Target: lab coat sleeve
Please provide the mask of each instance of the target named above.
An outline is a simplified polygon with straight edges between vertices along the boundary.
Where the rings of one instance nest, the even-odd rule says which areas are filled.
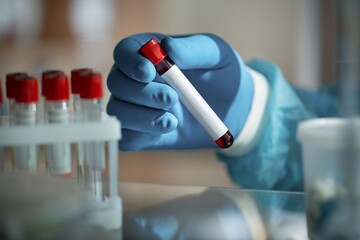
[[[270,62],[263,60],[253,60],[246,65],[251,69],[249,71],[253,78],[255,95],[249,115],[243,131],[251,131],[254,133],[246,136],[247,139],[236,139],[236,144],[228,151],[220,151],[216,153],[220,160],[225,163],[232,180],[240,186],[245,188],[260,189],[290,190],[301,191],[303,190],[302,178],[303,174],[300,146],[296,138],[296,132],[298,124],[302,121],[316,116],[316,112],[308,110],[292,86],[287,82],[278,66]],[[251,127],[256,129],[247,130],[247,128]],[[254,111],[258,113],[252,115]],[[248,144],[238,144],[239,142]],[[259,122],[254,125],[255,121]],[[240,133],[239,138],[243,135]]]

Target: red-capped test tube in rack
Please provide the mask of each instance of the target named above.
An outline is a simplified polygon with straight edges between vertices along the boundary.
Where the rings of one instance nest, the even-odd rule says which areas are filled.
[[[104,195],[104,187],[105,155],[105,143],[101,141],[96,142],[89,142],[85,143],[85,157],[86,167],[85,174],[86,184],[95,196],[100,199],[103,199]],[[103,111],[102,109],[103,87],[102,78],[101,74],[94,72],[86,74],[82,82],[81,81],[80,90],[81,107],[82,111],[83,121],[101,121]]]
[[[80,68],[76,69],[71,70],[71,91],[73,99],[73,104],[74,110],[78,118],[82,117],[81,116],[81,107],[80,92],[83,85],[84,84],[85,76],[93,72],[94,71],[90,68]]]
[[[70,119],[69,102],[69,84],[68,77],[61,71],[50,71],[43,73],[43,82],[42,80],[43,89],[42,93],[45,99],[45,111],[46,115],[47,123],[52,124],[64,124],[68,123]],[[57,144],[51,144],[48,148],[47,154],[48,169],[51,174],[61,176],[71,176],[72,170],[71,151],[71,147],[70,143],[61,143]]]
[[[41,81],[41,97],[44,103],[44,105],[46,105],[45,100],[46,102],[46,98],[47,92],[49,88],[47,85],[47,83],[49,83],[48,79],[55,75],[60,74],[66,74],[63,71],[59,70],[47,70],[42,72]],[[43,106],[45,114],[46,114],[46,106]]]
[[[88,74],[93,72],[94,71],[90,68],[79,68],[71,70],[71,91],[73,103],[73,108],[75,113],[75,117],[76,121],[82,121],[82,115],[81,106],[80,93],[81,87],[84,81],[84,77]],[[85,147],[83,143],[78,143],[77,146],[77,174],[79,182],[83,182],[86,181],[85,178],[85,167],[84,163],[85,159]]]
[[[37,79],[28,75],[26,78],[19,79],[15,80],[14,86],[16,90],[15,94],[14,115],[14,125],[36,125],[38,116],[37,113],[37,105],[39,100],[38,83]],[[15,158],[15,166],[16,170],[21,171],[29,171],[33,172],[38,170],[38,146],[30,144],[25,146],[16,146],[15,149],[14,160]]]
[[[230,131],[193,86],[187,78],[170,58],[160,45],[158,41],[154,38],[149,41],[139,49],[140,53],[154,64],[156,70],[159,74],[170,86],[176,90],[179,95],[180,100],[191,113],[209,135],[220,148],[229,148],[233,143],[233,137]]]
[[[8,110],[9,120],[10,124],[12,124],[14,119],[14,111],[15,99],[16,89],[15,84],[17,80],[26,79],[28,76],[28,74],[24,72],[14,72],[6,75],[6,96],[8,100]]]

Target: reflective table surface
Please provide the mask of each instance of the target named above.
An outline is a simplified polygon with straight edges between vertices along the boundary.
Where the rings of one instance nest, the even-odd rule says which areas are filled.
[[[259,191],[231,188],[173,185],[127,182],[120,182],[120,194],[123,199],[124,212],[123,223],[123,239],[278,239],[308,239],[305,212],[305,197],[304,193],[271,191]]]
[[[0,239],[12,239],[16,240],[31,239],[45,240],[52,239],[100,239],[104,240],[127,239],[262,239],[307,239],[307,232],[305,212],[305,195],[301,193],[268,191],[256,191],[234,188],[142,183],[120,181],[119,189],[123,204],[123,229],[108,231],[101,227],[91,224],[94,211],[98,211],[98,205],[94,205],[93,198],[89,198],[88,192],[81,188],[77,183],[76,179],[66,181],[46,175],[18,175],[3,175],[0,182]]]

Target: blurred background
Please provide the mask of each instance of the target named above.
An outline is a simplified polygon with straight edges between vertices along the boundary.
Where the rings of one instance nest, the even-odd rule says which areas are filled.
[[[339,38],[337,0],[227,0],[223,1],[211,0],[106,0],[0,0],[0,78],[4,80],[6,73],[17,71],[24,71],[39,77],[42,71],[49,69],[60,69],[69,74],[71,69],[83,67],[92,68],[102,73],[105,85],[107,74],[113,63],[112,53],[115,46],[122,38],[140,32],[159,32],[167,34],[177,34],[207,32],[218,34],[236,48],[245,61],[254,58],[264,58],[279,64],[289,82],[303,87],[315,89],[338,78],[337,45]],[[163,152],[153,151],[142,151],[130,153],[119,153],[121,180],[184,184],[223,186],[233,186],[224,167],[216,158],[212,149],[198,151],[167,151]],[[107,91],[104,107],[109,96]]]

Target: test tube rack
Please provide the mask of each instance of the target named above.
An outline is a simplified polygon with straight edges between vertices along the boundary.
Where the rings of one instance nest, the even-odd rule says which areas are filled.
[[[92,215],[87,219],[87,225],[103,227],[106,230],[114,230],[122,228],[122,200],[119,195],[118,182],[118,142],[121,138],[120,123],[116,118],[103,114],[101,121],[78,122],[73,115],[70,121],[65,124],[48,124],[44,122],[40,122],[35,125],[27,126],[18,126],[8,124],[7,116],[1,118],[0,133],[0,148],[5,147],[12,147],[30,144],[35,145],[44,145],[61,143],[65,142],[72,143],[95,141],[102,141],[108,143],[108,168],[109,190],[106,197],[101,200],[94,197],[96,209],[92,211]]]

